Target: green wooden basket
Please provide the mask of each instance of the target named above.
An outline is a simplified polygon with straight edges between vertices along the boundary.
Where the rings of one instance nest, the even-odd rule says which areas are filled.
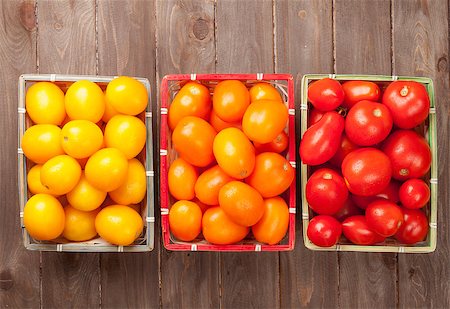
[[[416,253],[427,253],[432,252],[436,249],[437,235],[437,165],[436,115],[435,102],[433,81],[429,78],[423,77],[407,77],[375,75],[350,75],[320,74],[308,74],[303,76],[301,87],[301,137],[305,133],[307,127],[310,104],[308,104],[307,92],[309,83],[327,77],[341,81],[356,80],[372,81],[382,85],[397,80],[402,80],[415,81],[421,83],[426,87],[430,100],[430,112],[427,120],[424,125],[420,127],[431,148],[432,156],[432,162],[430,170],[427,175],[429,184],[431,191],[431,198],[429,203],[424,209],[428,217],[430,229],[426,239],[422,242],[412,245],[406,245],[398,243],[395,239],[388,239],[384,242],[376,245],[367,246],[350,244],[350,242],[342,242],[342,239],[334,246],[327,248],[320,247],[313,244],[307,236],[307,230],[309,222],[312,217],[312,213],[306,200],[305,190],[307,181],[309,174],[309,167],[301,162],[301,184],[303,233],[304,243],[307,248],[312,250],[329,251],[381,252]]]

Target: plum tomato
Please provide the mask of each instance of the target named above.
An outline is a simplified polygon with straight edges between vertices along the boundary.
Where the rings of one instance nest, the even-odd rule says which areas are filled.
[[[391,179],[390,183],[389,184],[386,188],[376,195],[372,196],[364,196],[352,195],[352,198],[356,205],[360,208],[365,210],[369,204],[376,200],[381,199],[385,199],[390,201],[394,203],[398,203],[400,201],[399,196],[400,183],[396,181]]]
[[[312,108],[309,114],[308,119],[308,127],[309,127],[318,122],[323,116],[326,112],[324,112],[314,108]]]
[[[313,165],[320,165],[332,158],[339,148],[341,136],[344,129],[345,122],[343,117],[336,112],[326,112],[323,117],[316,123],[309,128],[304,134],[299,146],[300,157],[304,164]]]
[[[363,196],[369,196],[378,194],[387,187],[391,179],[392,170],[389,158],[381,151],[375,148],[361,148],[349,153],[344,159],[342,165],[342,172],[348,188],[351,193]]]
[[[311,209],[318,214],[323,215],[332,215],[339,211],[344,205],[348,197],[348,191],[344,179],[334,170],[324,168],[319,170],[318,170],[311,175],[306,185],[306,199]]]
[[[430,189],[428,185],[424,181],[420,179],[409,179],[401,185],[399,191],[399,195],[400,201],[403,207],[410,209],[418,209],[423,207],[427,204],[430,199]]]
[[[403,209],[404,221],[400,228],[397,232],[394,237],[400,242],[406,244],[413,244],[424,240],[428,233],[429,226],[427,218],[421,210],[417,209]]]
[[[363,211],[358,207],[356,205],[351,197],[349,196],[340,210],[334,214],[333,215],[334,218],[341,222],[343,221],[349,217],[357,215],[362,215]]]
[[[388,108],[382,104],[375,102],[365,100],[357,103],[350,110],[347,115],[345,122],[345,132],[349,139],[354,143],[361,146],[372,146],[384,140],[389,134],[393,125],[392,117]]]
[[[355,144],[347,137],[345,133],[343,133],[341,137],[341,139],[340,146],[335,154],[329,161],[332,165],[340,168],[345,157],[351,152],[361,147]]]
[[[355,244],[360,245],[372,245],[384,241],[385,237],[382,236],[374,232],[368,225],[366,219],[364,215],[357,215],[349,217],[342,222],[342,230],[345,237],[350,241]]]
[[[380,98],[380,89],[377,84],[369,81],[348,81],[342,84],[342,86],[345,94],[345,98],[343,104],[344,107],[351,109],[354,105],[360,101],[364,100],[368,100],[377,102]]]
[[[388,107],[392,115],[394,124],[398,127],[404,129],[410,129],[420,124],[428,117],[430,105],[430,101],[425,87],[420,83],[412,81],[395,81],[390,84],[383,93],[382,103]]]
[[[308,99],[315,108],[322,111],[333,111],[342,104],[345,95],[341,85],[338,81],[329,78],[325,78],[314,82],[309,85],[308,90]]]
[[[380,199],[371,203],[367,208],[365,214],[366,220],[369,227],[375,232],[384,237],[389,237],[394,235],[398,230],[401,226],[403,222],[403,213],[401,208],[396,204],[384,199]]]
[[[340,222],[335,219],[334,217],[326,215],[318,215],[311,219],[308,225],[307,230],[307,235],[311,242],[318,246],[323,247],[330,247],[336,244],[340,237],[342,233],[342,228]]]
[[[421,178],[427,173],[431,165],[431,151],[426,139],[414,131],[410,130],[399,130],[392,133],[383,144],[382,149],[385,154],[389,157],[392,165],[392,177],[401,181],[413,178]]]

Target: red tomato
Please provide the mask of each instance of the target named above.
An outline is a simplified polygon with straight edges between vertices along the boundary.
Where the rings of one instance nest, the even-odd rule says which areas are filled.
[[[366,219],[364,215],[358,215],[352,216],[347,218],[342,224],[342,230],[345,237],[350,241],[355,244],[360,245],[372,245],[376,243],[383,242],[385,237],[379,235],[369,228]]]
[[[400,201],[399,197],[399,193],[400,183],[394,180],[391,180],[391,181],[387,187],[375,196],[363,196],[353,195],[352,198],[356,205],[360,208],[365,210],[369,204],[379,199],[386,199],[394,203],[398,203]]]
[[[271,152],[282,153],[288,147],[289,141],[288,135],[283,131],[274,139],[274,140],[268,143],[262,144],[255,142],[254,143],[255,149],[258,153],[267,152]]]
[[[368,81],[349,81],[342,84],[343,89],[345,94],[345,98],[343,104],[343,106],[349,109],[353,107],[357,103],[360,101],[365,100],[373,101],[377,102],[380,97],[380,88],[375,83]]]
[[[390,109],[393,119],[394,124],[398,127],[404,129],[410,129],[422,123],[427,117],[429,113],[430,101],[426,89],[422,84],[412,81],[394,81],[386,89],[383,95],[382,102]]]
[[[350,192],[357,195],[366,196],[375,195],[379,193],[387,187],[390,181],[392,172],[391,164],[389,158],[381,151],[375,148],[362,148],[354,151],[347,155],[343,161],[342,166],[342,172]]]
[[[331,164],[335,166],[340,168],[345,157],[351,152],[359,148],[359,146],[355,144],[344,134],[342,134],[340,144],[340,146],[335,154],[329,161]]]
[[[312,108],[309,114],[308,121],[308,127],[309,127],[318,122],[323,116],[326,112],[324,112],[314,108]]]
[[[409,209],[418,209],[423,207],[427,204],[430,199],[430,189],[424,181],[420,179],[409,179],[401,185],[399,192],[399,196],[402,206]]]
[[[392,177],[399,180],[404,180],[414,178],[421,178],[427,173],[431,165],[431,151],[426,139],[414,131],[410,130],[398,130],[391,134],[386,140],[383,145],[382,150],[389,158],[392,164]]]
[[[339,106],[340,106],[344,99],[344,92],[341,85],[338,81],[329,78],[325,78],[312,83],[308,86],[308,99],[312,104],[316,108],[322,111],[330,111],[334,110]]]
[[[353,143],[363,146],[372,146],[384,140],[389,134],[393,126],[393,122],[388,108],[382,104],[370,101],[360,101],[351,108],[347,115],[345,122],[345,132],[348,137]]]
[[[343,207],[337,212],[332,216],[341,222],[348,218],[349,217],[357,215],[361,215],[364,213],[363,212],[360,208],[356,206],[351,197],[349,196],[345,202]]]
[[[320,121],[310,127],[304,134],[299,147],[300,156],[304,164],[313,165],[320,165],[332,158],[339,148],[341,135],[344,129],[344,118],[336,112],[327,112],[321,119]]]
[[[344,205],[348,197],[348,191],[344,179],[338,173],[333,170],[324,168],[313,173],[306,184],[306,199],[311,209],[318,214],[323,215],[332,215],[339,211]]]
[[[416,209],[403,209],[404,217],[404,221],[402,225],[395,235],[395,238],[400,242],[406,244],[413,244],[424,240],[427,236],[429,227],[428,220],[424,213],[420,210]]]
[[[399,229],[403,222],[403,213],[401,208],[397,205],[387,200],[381,199],[371,203],[367,208],[365,214],[368,226],[375,232],[382,236],[386,237],[393,236]]]
[[[323,247],[330,247],[336,244],[342,233],[342,228],[340,223],[334,218],[330,216],[326,215],[318,215],[311,219],[308,226],[307,231],[307,235],[311,242],[318,246]]]

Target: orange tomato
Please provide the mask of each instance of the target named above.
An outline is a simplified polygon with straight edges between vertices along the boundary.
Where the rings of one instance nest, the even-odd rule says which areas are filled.
[[[41,164],[45,163],[46,161],[55,156],[64,154],[64,151],[61,145],[60,141],[61,129],[55,125],[41,124],[29,127],[25,132],[22,138],[21,146],[24,153],[27,158],[36,163]]]
[[[78,183],[80,179],[81,175],[81,168],[78,162],[73,158],[67,155],[59,155],[49,160],[42,166],[40,174],[41,183],[53,193],[57,195],[62,195],[67,193],[71,191]]]
[[[260,153],[267,152],[271,152],[282,153],[288,146],[289,142],[289,138],[287,134],[283,131],[282,131],[274,140],[268,143],[262,144],[255,142],[254,141],[254,146],[257,152]]]
[[[60,125],[66,116],[66,113],[64,103],[64,93],[58,86],[53,83],[47,82],[37,82],[28,89],[26,95],[26,109],[27,113],[34,123],[39,124],[49,124]]]
[[[202,229],[203,235],[207,241],[213,244],[222,245],[233,244],[238,242],[244,239],[247,235],[249,231],[248,227],[241,226],[235,223],[225,214],[224,210],[220,207],[212,207],[207,209],[203,216],[202,223]]]
[[[195,166],[204,167],[208,165],[214,161],[213,146],[214,139],[216,135],[216,132],[210,124],[201,118],[189,116],[183,118],[177,125],[172,135],[172,139],[173,145],[178,154],[189,163]]]
[[[208,205],[218,205],[218,198],[219,192],[223,185],[233,180],[234,179],[227,174],[217,165],[203,172],[198,178],[195,184],[195,194],[198,199],[202,202]]]
[[[95,227],[95,219],[100,209],[93,210],[88,212],[79,210],[68,205],[64,208],[65,214],[65,225],[63,235],[66,239],[73,241],[86,241],[94,238],[97,234]]]
[[[254,147],[245,134],[240,130],[236,128],[228,128],[219,132],[214,140],[213,149],[214,155],[219,166],[230,176],[237,179],[242,179],[247,177],[252,173],[255,162],[255,151]]]
[[[250,97],[252,104],[254,101],[261,100],[271,100],[283,102],[280,94],[276,88],[270,84],[265,82],[261,82],[256,84],[250,88],[249,93],[250,93]]]
[[[256,224],[252,226],[252,232],[255,237],[257,241],[271,245],[279,243],[284,237],[288,229],[289,223],[289,210],[287,205],[285,201],[280,197],[275,197],[264,200],[265,211],[263,217]]]
[[[116,203],[124,205],[137,204],[141,202],[144,198],[146,193],[147,185],[147,178],[145,168],[141,162],[138,159],[134,158],[128,161],[128,170],[126,178],[124,182],[120,187],[115,190],[109,192],[109,195]]]
[[[171,233],[178,239],[184,241],[191,241],[195,239],[201,232],[202,219],[202,212],[200,208],[196,203],[190,201],[182,200],[172,205],[169,211],[169,224]]]
[[[268,152],[256,155],[256,160],[255,167],[252,174],[246,179],[246,183],[247,183],[254,188],[265,198],[273,197],[279,195],[289,188],[295,176],[295,171],[287,159],[277,153]]]
[[[250,103],[250,96],[249,92],[247,88],[241,81],[235,80],[226,80],[218,83],[214,90],[213,97],[213,108],[218,117],[227,122],[235,122],[241,120],[246,110]]]
[[[231,181],[222,187],[219,192],[219,205],[233,222],[242,226],[252,226],[260,220],[265,211],[263,199],[259,192],[247,184],[239,181]]]
[[[61,144],[65,152],[69,155],[77,159],[82,159],[90,156],[101,148],[103,143],[103,134],[101,129],[94,123],[87,120],[73,120],[65,124],[61,132]]]
[[[143,121],[136,117],[128,115],[116,115],[110,119],[105,127],[104,136],[106,147],[116,148],[123,152],[128,159],[131,159],[138,155],[145,146],[147,129]]]
[[[199,200],[196,198],[192,201],[194,202],[199,206],[202,212],[202,214],[204,214],[206,210],[210,208],[211,207],[213,206],[207,205],[203,203]],[[217,207],[219,205],[213,205]]]
[[[108,83],[105,93],[106,100],[118,113],[130,115],[137,115],[146,110],[148,102],[148,95],[147,90],[141,82],[133,78],[125,76],[120,76]]]
[[[168,113],[168,121],[170,129],[173,131],[180,120],[187,116],[195,116],[207,120],[211,107],[211,96],[208,88],[197,82],[192,81],[185,84],[176,95],[170,105]]]
[[[169,191],[173,197],[179,200],[192,200],[195,196],[194,187],[197,180],[198,174],[195,168],[190,164],[182,158],[178,158],[170,165],[168,173],[168,183]]]
[[[105,109],[104,93],[101,88],[96,84],[87,80],[79,80],[71,85],[68,89],[65,96],[65,109],[70,119],[74,120],[78,120],[78,119],[91,121],[95,123],[102,119]]]
[[[211,110],[210,119],[210,123],[217,132],[219,132],[224,129],[228,128],[233,127],[240,129],[242,128],[240,121],[236,122],[231,122],[233,123],[223,121],[223,120],[218,117],[214,110]]]
[[[288,111],[286,106],[281,102],[266,100],[259,100],[252,103],[245,112],[242,122],[242,126],[244,133],[248,136],[250,140],[260,143],[268,143],[274,140],[280,132],[284,130],[288,120]]]

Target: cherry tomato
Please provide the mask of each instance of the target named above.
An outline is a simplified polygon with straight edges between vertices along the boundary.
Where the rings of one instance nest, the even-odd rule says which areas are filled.
[[[375,83],[368,81],[348,81],[344,83],[343,82],[342,87],[345,94],[345,98],[343,104],[344,107],[351,109],[354,105],[360,101],[365,100],[373,101],[377,102],[380,97],[380,88]]]
[[[402,209],[397,205],[387,200],[380,199],[370,204],[369,205],[366,210],[365,215],[369,228],[380,235],[386,237],[393,236],[398,230],[402,224],[404,219]]]
[[[342,224],[342,230],[345,237],[350,241],[355,244],[362,245],[372,245],[384,241],[385,237],[379,235],[369,228],[365,216],[361,215],[353,216],[346,218]]]
[[[341,209],[348,198],[348,191],[344,179],[338,173],[333,170],[324,168],[313,173],[306,184],[306,199],[311,209],[318,214],[323,215],[333,215]]]
[[[308,127],[309,127],[318,122],[323,116],[326,112],[324,112],[314,108],[312,108],[309,114],[308,121]]]
[[[389,158],[392,164],[392,177],[399,180],[404,180],[412,178],[421,178],[427,173],[431,165],[431,151],[426,139],[417,133],[411,130],[398,130],[391,134],[386,140],[383,145],[382,150]]]
[[[365,210],[369,204],[379,199],[386,199],[394,203],[398,203],[400,201],[399,196],[400,183],[396,181],[391,179],[391,180],[388,186],[383,190],[379,193],[374,196],[363,196],[353,195],[352,198],[356,205],[360,208]]]
[[[325,215],[318,215],[311,219],[308,225],[307,231],[307,235],[311,242],[318,246],[323,247],[330,247],[336,244],[340,237],[342,233],[342,228],[340,222],[331,216]]]
[[[342,173],[346,181],[349,191],[354,194],[364,196],[376,195],[386,188],[390,182],[392,171],[390,160],[383,152],[375,148],[362,148],[354,151],[347,155],[343,161],[342,166]]]
[[[395,235],[395,238],[400,242],[406,244],[413,244],[424,240],[427,236],[429,227],[428,220],[424,213],[420,210],[416,209],[403,209],[404,221],[402,225]]]
[[[372,146],[384,140],[389,134],[393,126],[393,122],[388,108],[382,104],[365,100],[357,103],[351,108],[347,115],[345,122],[345,133],[352,142],[358,145],[365,146]]]
[[[333,215],[334,218],[341,222],[348,218],[349,217],[357,215],[361,215],[364,213],[363,212],[360,208],[356,206],[351,197],[349,196],[339,211],[334,214]]]
[[[304,164],[313,165],[320,165],[332,158],[339,148],[341,135],[344,129],[344,118],[336,112],[327,112],[318,122],[310,127],[304,134],[299,147],[300,156]]]
[[[331,111],[336,109],[343,101],[345,95],[341,85],[338,81],[329,78],[325,78],[314,82],[309,85],[308,90],[308,99],[314,107],[322,111]]]
[[[289,141],[288,135],[283,131],[274,139],[274,140],[268,143],[261,144],[256,142],[254,142],[255,149],[258,153],[267,152],[271,152],[282,153],[288,147]]]
[[[412,81],[394,81],[386,89],[383,95],[382,102],[390,109],[393,119],[394,124],[398,127],[404,129],[410,129],[422,123],[427,117],[429,113],[430,101],[426,89],[422,84]]]
[[[340,146],[335,154],[329,161],[332,165],[340,168],[345,157],[351,152],[361,147],[355,144],[343,133],[341,137],[341,139]]]
[[[402,206],[409,209],[418,209],[423,207],[427,204],[430,199],[430,189],[424,181],[420,179],[409,179],[400,186],[399,195]]]

